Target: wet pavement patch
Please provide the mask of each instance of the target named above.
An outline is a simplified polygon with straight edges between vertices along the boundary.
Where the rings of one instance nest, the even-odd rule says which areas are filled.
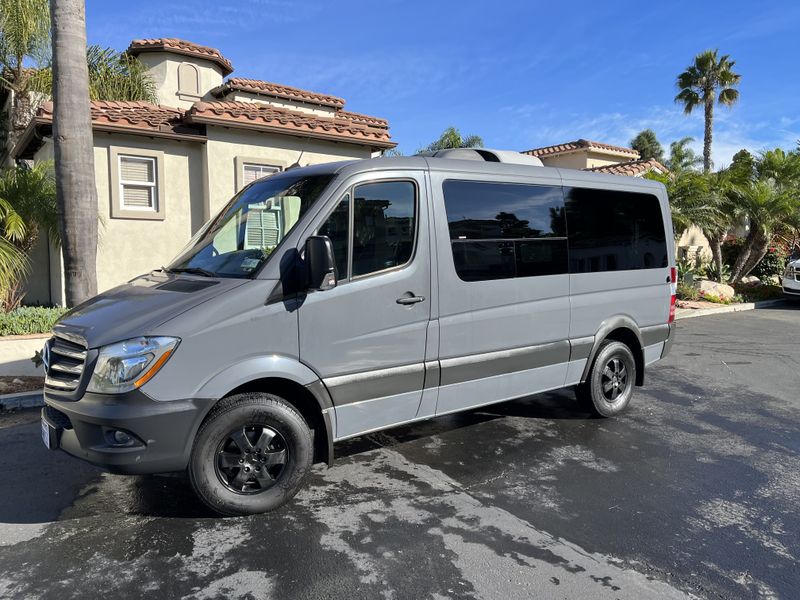
[[[800,405],[797,366],[800,351],[791,334],[800,324],[800,311],[771,309],[681,322],[672,356],[648,370],[645,387],[637,391],[631,411],[614,420],[597,420],[580,411],[569,391],[549,393],[358,438],[337,446],[338,460],[332,469],[316,465],[303,491],[287,507],[265,516],[217,519],[195,499],[184,476],[117,477],[40,446],[35,410],[0,417],[0,597],[70,598],[115,597],[128,598],[497,598],[794,597],[800,584],[797,566],[800,553]]]

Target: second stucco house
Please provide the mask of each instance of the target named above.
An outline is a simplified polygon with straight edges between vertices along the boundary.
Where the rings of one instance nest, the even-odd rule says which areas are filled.
[[[100,224],[97,270],[99,290],[107,289],[168,262],[187,243],[191,236],[241,188],[255,179],[287,167],[348,159],[368,158],[394,146],[386,120],[345,110],[343,98],[259,80],[227,77],[233,72],[233,66],[218,50],[178,39],[134,40],[127,51],[146,65],[157,86],[158,102],[91,102],[95,168]],[[64,304],[61,252],[42,238],[33,256],[25,303]],[[40,161],[52,158],[52,104],[42,104],[13,151],[15,158]]]

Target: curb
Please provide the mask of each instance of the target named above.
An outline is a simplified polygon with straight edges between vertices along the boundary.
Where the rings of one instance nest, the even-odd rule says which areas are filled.
[[[0,411],[5,411],[19,409],[40,407],[44,406],[43,391],[32,391],[28,392],[0,395]]]
[[[736,305],[724,305],[719,307],[698,309],[677,309],[675,319],[677,320],[717,314],[721,314],[746,311],[751,310],[765,308],[785,303],[786,299],[776,299],[757,302],[734,304]]]

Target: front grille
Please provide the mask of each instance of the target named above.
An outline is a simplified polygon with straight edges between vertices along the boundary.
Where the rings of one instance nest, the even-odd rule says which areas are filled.
[[[49,348],[49,359],[46,371],[45,386],[55,390],[72,391],[78,387],[83,372],[87,354],[86,348],[79,344],[60,337],[54,337],[48,342]]]
[[[52,424],[58,428],[70,430],[72,426],[71,422],[68,416],[62,412],[48,405],[46,405],[44,409],[45,416]]]

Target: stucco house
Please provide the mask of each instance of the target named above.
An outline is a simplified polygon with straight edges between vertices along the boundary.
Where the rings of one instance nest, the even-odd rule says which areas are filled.
[[[574,141],[531,149],[523,153],[538,157],[545,166],[579,169],[594,172],[637,177],[641,177],[651,172],[661,174],[668,173],[668,169],[656,159],[643,160],[635,149],[582,139]],[[709,259],[711,255],[709,242],[698,227],[693,226],[683,232],[678,240],[676,246],[679,257],[685,257],[694,260],[701,257]]]
[[[96,101],[91,103],[95,166],[100,224],[97,272],[99,290],[107,289],[168,262],[187,243],[191,236],[243,186],[257,178],[292,166],[371,157],[393,146],[387,120],[344,110],[344,98],[268,82],[230,76],[234,66],[216,49],[172,38],[134,40],[127,51],[146,65],[157,86],[158,103]],[[24,302],[63,305],[63,267],[60,251],[42,238],[32,257],[33,266]],[[40,161],[52,158],[52,105],[44,102],[13,149],[13,158]]]

